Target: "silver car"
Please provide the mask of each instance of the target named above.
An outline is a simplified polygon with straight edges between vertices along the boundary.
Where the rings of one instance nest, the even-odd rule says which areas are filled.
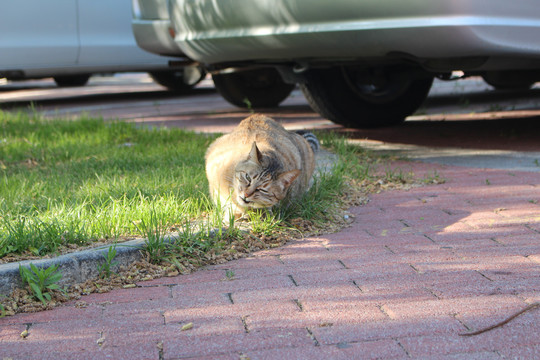
[[[176,69],[173,73],[157,72],[151,73],[151,76],[159,83],[166,86],[174,85],[177,90],[183,89],[188,90],[190,89],[204,78],[206,74],[205,70],[201,66],[185,56],[171,35],[172,29],[170,23],[167,0],[132,0],[132,31],[138,46],[144,50],[159,55],[177,57],[170,62],[177,65]]]
[[[405,1],[385,0],[372,1],[351,0],[170,0],[169,12],[171,24],[170,34],[183,53],[205,65],[213,73],[216,86],[221,93],[234,104],[274,105],[286,97],[295,83],[299,84],[313,108],[323,116],[337,123],[354,127],[370,127],[397,124],[418,109],[427,95],[434,77],[453,79],[458,72],[462,76],[479,75],[494,86],[502,88],[529,87],[540,78],[540,6],[537,0],[520,0],[513,2],[502,0],[414,0]]]

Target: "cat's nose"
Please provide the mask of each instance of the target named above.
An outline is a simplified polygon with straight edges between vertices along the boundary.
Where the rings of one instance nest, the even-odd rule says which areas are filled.
[[[247,204],[247,203],[251,202],[245,197],[239,196],[240,199]]]

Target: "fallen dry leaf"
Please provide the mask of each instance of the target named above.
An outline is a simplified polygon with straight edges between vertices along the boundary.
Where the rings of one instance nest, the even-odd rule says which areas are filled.
[[[96,341],[97,345],[101,347],[105,341],[105,337],[101,336],[103,337],[101,337]]]
[[[185,331],[190,330],[193,328],[193,323],[191,322],[186,324],[181,327],[181,331]]]
[[[80,309],[88,307],[88,303],[87,303],[84,301],[78,301],[75,303],[75,307],[77,308],[81,308]]]
[[[329,322],[322,322],[324,323],[320,323],[319,326],[320,327],[329,327],[333,326],[333,323]]]

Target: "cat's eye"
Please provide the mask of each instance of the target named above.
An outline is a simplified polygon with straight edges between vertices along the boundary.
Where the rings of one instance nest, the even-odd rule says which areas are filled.
[[[246,173],[245,172],[241,172],[237,177],[239,181],[245,184],[250,185],[251,181],[251,177]]]
[[[256,190],[264,194],[268,194],[268,191],[264,189],[260,188],[256,189]]]

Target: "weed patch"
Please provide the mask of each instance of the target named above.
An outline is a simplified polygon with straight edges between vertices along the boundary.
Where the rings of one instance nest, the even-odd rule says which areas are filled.
[[[20,265],[19,268],[20,276],[24,284],[28,286],[30,292],[33,296],[44,304],[45,304],[52,299],[51,295],[51,291],[58,290],[61,288],[57,283],[61,280],[62,276],[61,272],[57,270],[59,266],[55,265],[48,268],[40,269],[30,262],[30,268],[27,268]]]
[[[115,244],[111,246],[110,246],[107,252],[108,253],[104,255],[104,262],[98,267],[99,271],[99,277],[103,279],[104,278],[110,278],[112,274],[114,274],[113,270],[112,270],[117,264],[118,266],[118,262],[114,261],[114,259],[116,256],[117,252],[116,248],[116,244]]]

